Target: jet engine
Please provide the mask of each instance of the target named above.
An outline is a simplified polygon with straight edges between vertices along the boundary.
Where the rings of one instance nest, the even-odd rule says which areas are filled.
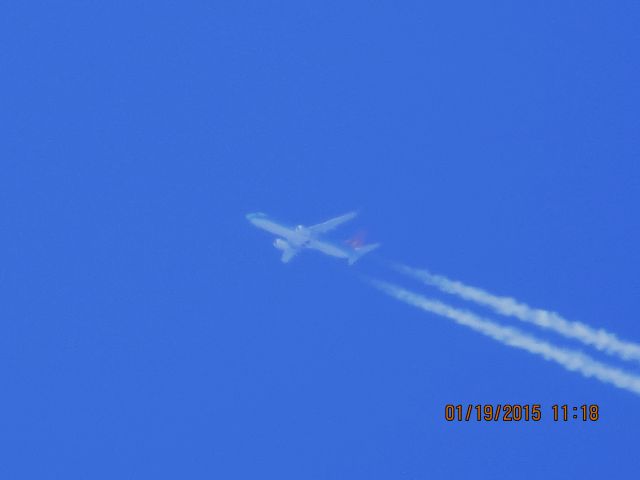
[[[273,246],[276,248],[284,251],[289,249],[290,247],[289,243],[285,240],[280,238],[274,239]]]

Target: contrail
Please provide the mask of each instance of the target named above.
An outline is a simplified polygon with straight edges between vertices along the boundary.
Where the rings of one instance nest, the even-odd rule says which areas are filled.
[[[567,370],[579,372],[586,377],[594,377],[601,381],[640,395],[640,377],[620,369],[602,363],[578,351],[560,347],[541,340],[512,327],[505,327],[467,311],[458,309],[440,302],[423,296],[389,283],[373,279],[367,279],[373,286],[394,298],[429,312],[448,318],[461,325],[468,327],[489,337],[505,345],[524,350],[559,364]]]
[[[458,281],[454,281],[440,275],[436,275],[424,270],[415,269],[401,264],[393,263],[393,268],[400,272],[411,276],[429,285],[434,286],[442,291],[490,308],[497,313],[507,316],[511,316],[542,328],[551,330],[568,338],[577,340],[592,347],[625,360],[633,360],[640,361],[640,345],[636,343],[622,340],[614,334],[601,329],[596,329],[580,322],[566,320],[555,312],[533,308],[512,298],[497,296],[478,288],[466,285]]]

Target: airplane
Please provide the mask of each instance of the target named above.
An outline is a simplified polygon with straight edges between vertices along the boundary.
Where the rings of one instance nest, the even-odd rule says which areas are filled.
[[[299,225],[295,227],[286,226],[275,221],[263,213],[250,213],[245,216],[253,225],[281,237],[274,240],[273,246],[282,251],[281,261],[287,264],[301,249],[309,249],[316,250],[331,256],[347,259],[350,266],[365,254],[379,247],[378,243],[366,245],[343,246],[327,240],[321,239],[321,235],[354,218],[358,213],[350,212],[319,224],[308,226]]]

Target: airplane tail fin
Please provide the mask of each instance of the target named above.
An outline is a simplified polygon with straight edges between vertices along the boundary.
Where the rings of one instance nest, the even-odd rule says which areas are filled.
[[[382,244],[378,243],[373,244],[365,245],[361,247],[354,248],[352,253],[348,260],[348,265],[352,265],[360,258],[364,255],[378,248]]]

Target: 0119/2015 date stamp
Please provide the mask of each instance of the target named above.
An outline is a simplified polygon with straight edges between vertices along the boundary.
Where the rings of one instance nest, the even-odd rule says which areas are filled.
[[[445,404],[444,419],[448,422],[468,422],[472,421],[481,422],[539,422],[545,418],[550,418],[556,422],[567,422],[571,421],[594,422],[598,421],[600,417],[600,410],[598,404],[584,404],[580,405],[556,404],[543,408],[541,404]]]

